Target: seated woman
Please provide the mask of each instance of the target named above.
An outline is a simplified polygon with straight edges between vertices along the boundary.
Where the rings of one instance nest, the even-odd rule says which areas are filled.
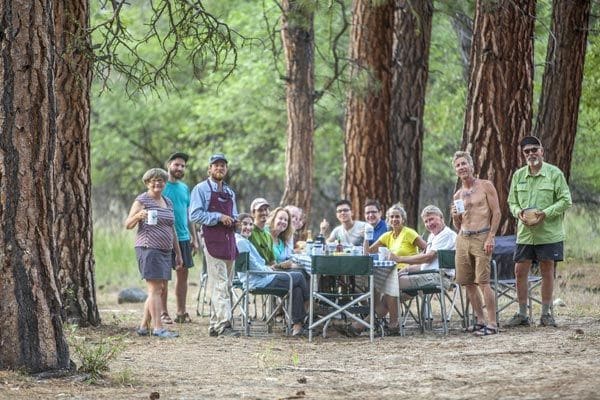
[[[404,268],[407,264],[399,262],[399,257],[418,254],[419,250],[425,250],[427,246],[426,242],[420,237],[416,231],[403,225],[407,218],[406,211],[399,205],[394,205],[387,211],[386,215],[392,230],[385,233],[374,243],[369,246],[366,240],[364,244],[366,253],[376,253],[383,246],[390,250],[390,260],[397,262],[396,269],[391,271],[388,275],[384,285],[375,287],[377,293],[376,298],[380,299],[380,294],[383,293],[383,297],[382,301],[376,303],[376,313],[380,316],[384,316],[389,312],[389,335],[394,335],[399,334],[398,307],[397,298],[399,294],[398,277],[397,270]]]
[[[267,221],[268,230],[271,235],[273,243],[273,251],[276,263],[282,263],[290,258],[293,252],[293,241],[292,243],[293,229],[291,222],[290,224],[291,218],[289,212],[282,207],[278,207],[272,211]]]
[[[306,304],[308,303],[310,294],[305,278],[301,272],[291,271],[293,292],[292,315],[292,323],[293,325],[292,336],[298,336],[305,335],[303,324],[306,314]],[[253,218],[248,214],[243,213],[238,216],[238,223],[239,233],[236,233],[236,240],[238,252],[249,252],[249,270],[264,271],[273,271],[273,269],[265,264],[265,260],[261,257],[254,245],[248,240],[253,228]],[[256,275],[250,274],[249,281],[250,288],[262,287],[260,288],[277,288],[288,289],[290,277],[286,274],[278,274]],[[272,267],[277,268],[277,263]]]

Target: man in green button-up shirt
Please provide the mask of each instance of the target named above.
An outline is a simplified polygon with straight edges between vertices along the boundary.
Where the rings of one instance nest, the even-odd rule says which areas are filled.
[[[563,173],[559,168],[543,161],[544,150],[538,138],[531,136],[521,139],[520,146],[526,159],[527,165],[515,171],[512,178],[508,200],[510,211],[518,220],[517,243],[514,258],[519,312],[508,322],[507,326],[531,325],[527,313],[528,276],[533,259],[539,262],[542,279],[542,314],[540,322],[541,326],[556,326],[551,310],[555,262],[563,260],[563,244],[565,237],[563,223],[564,213],[572,204],[570,191]],[[528,209],[534,209],[535,223],[528,222],[523,212]]]

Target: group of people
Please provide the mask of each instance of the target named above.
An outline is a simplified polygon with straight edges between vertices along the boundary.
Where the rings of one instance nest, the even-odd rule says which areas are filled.
[[[239,252],[249,252],[249,269],[266,272],[289,268],[304,218],[302,210],[294,206],[273,208],[265,198],[256,198],[251,203],[249,213],[237,213],[235,192],[224,181],[228,171],[228,161],[223,154],[215,154],[209,158],[208,177],[190,191],[181,180],[189,156],[176,152],[167,161],[168,172],[158,168],[147,171],[142,178],[148,190],[136,198],[126,222],[128,230],[138,226],[135,247],[140,273],[147,283],[149,294],[137,334],[176,338],[177,333],[163,328],[170,318],[166,306],[167,284],[173,267],[176,271],[177,322],[189,322],[189,315],[184,311],[187,285],[187,268],[193,266],[192,253],[201,247],[204,253],[211,290],[210,336],[240,336],[232,329],[231,288],[234,261]],[[354,219],[350,200],[340,200],[335,205],[339,225],[331,230],[328,220],[321,221],[319,234],[329,242],[352,246],[363,246],[365,253],[376,253],[382,246],[389,250],[389,258],[398,264],[383,282],[376,285],[376,312],[379,317],[387,317],[387,335],[399,334],[398,292],[432,282],[438,275],[437,250],[456,250],[456,276],[448,272],[446,278],[464,286],[476,318],[475,323],[465,329],[480,337],[499,333],[494,292],[490,284],[490,264],[501,215],[497,192],[492,182],[475,177],[473,160],[468,152],[458,151],[453,156],[453,168],[462,185],[454,195],[450,210],[454,231],[446,225],[442,209],[432,204],[422,209],[421,218],[429,234],[426,242],[414,229],[406,226],[406,212],[400,204],[392,205],[385,214],[377,200],[368,200],[364,207],[365,222]],[[555,263],[563,259],[564,228],[562,223],[565,210],[571,205],[570,193],[564,176],[558,168],[543,161],[544,150],[538,138],[529,136],[522,139],[519,145],[527,163],[512,176],[508,199],[509,207],[518,224],[516,247],[514,257],[519,310],[505,326],[525,326],[531,323],[527,315],[528,276],[532,262],[539,262],[542,278],[542,326],[557,326],[551,311]],[[294,291],[292,309],[292,336],[305,335],[306,308],[310,297],[306,275],[291,270],[289,274],[270,274],[250,275],[250,287],[289,288],[291,278]],[[349,323],[343,327],[343,333],[353,336],[360,333],[361,327]],[[198,243],[195,224],[201,227],[202,246]],[[432,274],[410,275],[414,270],[431,270]],[[151,223],[149,213],[156,209],[158,220]]]

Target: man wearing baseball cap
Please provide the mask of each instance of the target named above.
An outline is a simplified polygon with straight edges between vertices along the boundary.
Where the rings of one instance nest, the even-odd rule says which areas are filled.
[[[533,260],[538,260],[542,277],[541,291],[542,297],[542,314],[540,320],[540,326],[557,326],[551,311],[554,281],[555,262],[563,260],[563,244],[565,237],[563,223],[564,213],[572,204],[570,191],[563,173],[559,168],[543,161],[544,150],[539,139],[533,136],[526,136],[519,143],[527,164],[513,173],[508,199],[509,208],[514,217],[518,219],[517,242],[514,257],[516,282],[519,311],[507,322],[506,327],[529,326],[531,322],[527,314],[528,280],[529,271]]]
[[[268,266],[275,262],[275,257],[273,249],[273,240],[271,234],[267,229],[266,224],[270,209],[270,205],[265,198],[255,198],[252,202],[250,208],[251,214],[254,220],[254,227],[249,239],[251,243],[255,246],[261,256],[265,261]]]
[[[207,265],[208,283],[212,286],[211,295],[211,313],[209,327],[209,336],[240,336],[239,332],[233,330],[231,322],[232,316],[230,294],[233,273],[232,268],[238,253],[235,238],[235,220],[238,214],[235,202],[235,192],[223,181],[228,171],[228,162],[223,153],[215,153],[209,159],[208,178],[195,186],[191,193],[190,210],[190,218],[193,222],[201,224],[204,243],[204,253]]]
[[[183,260],[183,264],[176,268],[176,275],[175,292],[177,308],[177,314],[175,320],[178,323],[184,323],[191,322],[191,319],[186,311],[186,305],[188,278],[188,269],[194,267],[193,254],[198,248],[198,244],[195,226],[189,219],[190,193],[189,187],[181,180],[184,176],[187,162],[190,157],[185,153],[177,152],[170,155],[166,163],[166,167],[168,174],[168,180],[162,194],[170,199],[173,205],[175,220],[175,227]],[[163,323],[173,323],[167,311],[167,288],[164,289],[162,298],[163,308],[161,319]],[[175,264],[173,254],[173,266]]]

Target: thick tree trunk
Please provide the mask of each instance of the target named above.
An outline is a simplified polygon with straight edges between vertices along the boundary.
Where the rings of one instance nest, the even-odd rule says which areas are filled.
[[[545,148],[549,149],[545,153],[546,160],[558,166],[564,173],[568,180],[570,175],[572,154],[576,135],[580,97],[581,97],[583,74],[590,14],[590,0],[554,0],[551,32],[549,36],[546,63],[543,79],[539,110],[536,121],[535,135],[541,138]]]
[[[89,15],[88,2],[84,0],[58,0],[55,7],[55,18],[57,55],[56,62],[57,143],[54,164],[56,188],[55,202],[56,206],[56,216],[53,228],[58,250],[58,275],[64,311],[69,322],[83,326],[100,324],[100,318],[96,302],[94,274],[94,261],[92,249],[92,230],[89,121],[90,117],[90,103],[91,69],[90,63],[91,47],[87,31],[89,24]]]
[[[69,368],[69,353],[62,326],[60,295],[56,285],[55,268],[57,257],[52,228],[54,217],[54,177],[52,161],[56,144],[56,107],[54,95],[54,45],[53,2],[49,0],[31,1],[7,1],[0,3],[0,87],[2,99],[1,105],[0,166],[0,190],[2,207],[0,213],[0,349],[0,369],[24,369],[30,372]]]
[[[314,44],[313,11],[301,6],[302,1],[292,0],[284,0],[282,4],[283,8],[282,25],[282,39],[285,52],[286,66],[286,99],[288,122],[287,135],[285,188],[281,204],[287,205],[292,204],[304,209],[306,215],[310,215],[313,174],[314,97]]]
[[[403,202],[408,216],[407,225],[415,228],[418,224],[423,142],[423,117],[428,71],[428,64],[432,25],[433,5],[431,0],[412,2],[404,0],[398,2],[395,14],[395,27],[394,31],[390,126],[393,184],[392,197]]]
[[[533,67],[533,39],[535,12],[535,0],[478,0],[477,4],[471,58],[470,78],[462,145],[463,149],[471,149],[475,165],[475,170],[479,177],[491,180],[497,189],[502,214],[499,233],[506,234],[514,232],[514,220],[509,213],[507,201],[511,175],[518,165],[518,139],[531,133],[532,119]]]
[[[392,49],[394,10],[393,1],[389,0],[376,5],[370,0],[354,0],[349,54],[351,65],[351,83],[347,99],[345,126],[344,174],[342,185],[342,196],[352,201],[354,216],[362,216],[362,207],[368,197],[379,200],[384,207],[388,207],[393,201],[400,200],[392,198],[392,170],[391,166],[389,128],[390,117]]]

